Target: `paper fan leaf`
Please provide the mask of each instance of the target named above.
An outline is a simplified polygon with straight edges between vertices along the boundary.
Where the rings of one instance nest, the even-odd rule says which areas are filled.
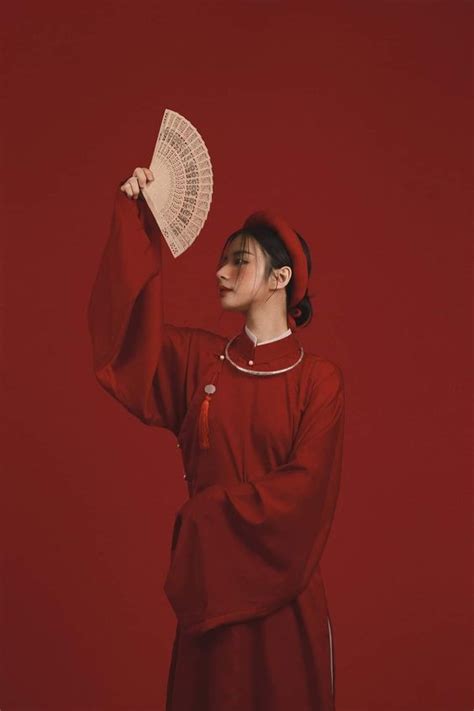
[[[178,257],[194,242],[206,221],[212,200],[213,186],[213,173],[209,154],[203,139],[195,127],[185,117],[167,108],[164,113],[150,166],[155,179],[142,189],[142,193],[174,257]]]

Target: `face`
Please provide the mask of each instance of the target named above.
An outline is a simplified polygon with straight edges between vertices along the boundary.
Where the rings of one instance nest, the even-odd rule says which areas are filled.
[[[252,303],[264,302],[271,294],[271,277],[265,279],[265,268],[266,264],[265,255],[260,246],[253,237],[240,235],[227,245],[216,273],[221,304],[224,309],[246,311]],[[228,287],[229,290],[220,291],[220,287]]]

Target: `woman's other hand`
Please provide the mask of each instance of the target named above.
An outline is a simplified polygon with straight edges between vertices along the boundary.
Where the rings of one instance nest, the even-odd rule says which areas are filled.
[[[154,180],[154,176],[151,170],[145,167],[137,167],[133,172],[132,176],[125,181],[120,187],[120,190],[126,194],[128,198],[137,200],[141,188],[145,187],[148,183]]]

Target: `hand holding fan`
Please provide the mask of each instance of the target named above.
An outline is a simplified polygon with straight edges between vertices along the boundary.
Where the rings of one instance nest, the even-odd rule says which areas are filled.
[[[207,148],[197,129],[186,118],[167,108],[164,113],[150,166],[155,179],[142,188],[142,193],[174,257],[178,257],[194,242],[206,221],[212,199],[213,177],[211,162]]]

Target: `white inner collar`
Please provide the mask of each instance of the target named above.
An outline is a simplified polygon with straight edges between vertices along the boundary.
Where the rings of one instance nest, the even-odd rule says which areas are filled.
[[[274,337],[274,338],[263,341],[257,342],[257,338],[254,333],[250,330],[245,323],[245,331],[249,337],[254,343],[256,346],[265,344],[270,343],[289,336],[293,331],[289,328],[278,336]]]

